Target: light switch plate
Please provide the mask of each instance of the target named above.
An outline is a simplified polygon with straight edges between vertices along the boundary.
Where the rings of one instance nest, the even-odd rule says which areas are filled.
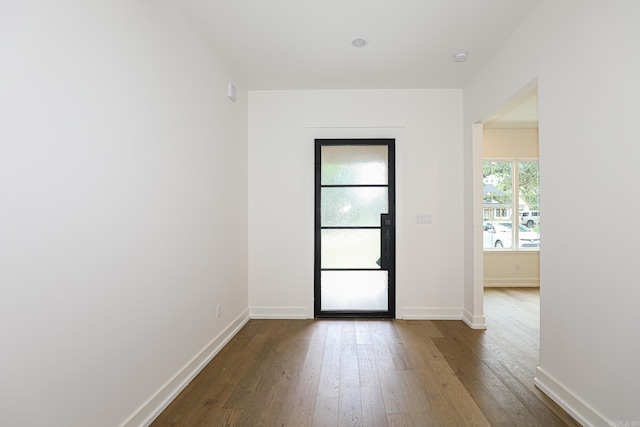
[[[432,222],[432,215],[430,214],[418,214],[416,218],[416,223],[419,224],[431,224]]]

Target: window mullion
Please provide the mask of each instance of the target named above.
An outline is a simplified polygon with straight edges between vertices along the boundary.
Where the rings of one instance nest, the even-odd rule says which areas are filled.
[[[519,176],[519,163],[517,160],[513,160],[512,167],[513,174],[512,175],[512,190],[513,194],[512,199],[512,212],[513,244],[513,250],[519,250],[519,241],[519,224],[520,222],[519,217],[520,213],[519,209],[520,205]]]

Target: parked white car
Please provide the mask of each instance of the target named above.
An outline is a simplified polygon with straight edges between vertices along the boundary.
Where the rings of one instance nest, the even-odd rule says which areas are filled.
[[[485,221],[483,228],[483,248],[512,248],[513,232],[512,223],[507,221]],[[519,226],[519,248],[537,248],[540,244],[540,234],[525,226],[521,224]]]
[[[530,228],[540,223],[540,212],[538,211],[525,211],[520,213],[520,220],[521,224],[525,225]]]

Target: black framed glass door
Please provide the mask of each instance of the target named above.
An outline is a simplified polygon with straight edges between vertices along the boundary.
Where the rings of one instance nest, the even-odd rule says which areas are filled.
[[[395,317],[395,139],[315,139],[315,317]]]

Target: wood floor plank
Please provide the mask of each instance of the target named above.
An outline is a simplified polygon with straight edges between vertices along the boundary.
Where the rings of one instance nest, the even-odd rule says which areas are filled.
[[[340,322],[334,321],[329,321],[325,343],[324,354],[318,390],[318,396],[339,397],[340,373],[340,339],[342,326]]]
[[[402,371],[398,373],[407,401],[407,405],[409,409],[409,413],[407,417],[411,425],[420,425],[420,423],[427,425],[432,425],[435,421],[431,409],[434,405],[433,400],[429,396],[421,375],[416,375],[418,372],[406,371]],[[436,396],[440,397],[439,392]],[[440,404],[439,400],[437,403]],[[428,387],[432,389],[433,387]]]
[[[362,406],[362,414],[363,426],[370,427],[389,427],[383,399],[380,387],[376,386],[374,387],[361,387],[360,391]]]
[[[379,388],[379,384],[378,373],[375,361],[375,356],[372,344],[361,344],[357,346],[359,382],[362,387],[375,387]]]
[[[198,422],[186,424],[186,426],[201,426],[224,427],[240,427],[239,421],[244,411],[232,409],[215,409],[208,413],[208,416]]]
[[[407,405],[407,401],[401,384],[398,380],[397,373],[394,369],[388,369],[380,371],[378,367],[380,388],[387,413],[409,413],[409,409]],[[379,359],[376,360],[383,360],[382,364],[388,363],[387,360],[390,360],[390,355],[388,358],[381,354]]]
[[[411,424],[406,413],[392,413],[387,415],[389,427],[418,427]]]
[[[432,361],[441,361],[445,360],[435,344],[429,331],[419,323],[402,321],[396,321],[395,323],[399,334],[401,335],[406,347],[411,349],[410,353],[411,362],[415,369],[427,368]],[[437,335],[441,336],[441,332]]]
[[[339,400],[338,396],[330,396],[318,395],[314,406],[315,408],[311,425],[314,427],[336,427],[338,424],[339,404]]]
[[[455,374],[448,363],[444,362],[432,362],[436,370],[436,377],[441,388],[441,392],[445,401],[452,407],[449,411],[449,417],[456,420],[457,425],[465,425],[488,426],[490,425],[488,421],[482,412],[459,379]]]
[[[359,386],[341,386],[340,390],[339,399],[338,422],[338,427],[362,427],[363,425],[362,403]]]
[[[320,381],[320,374],[322,367],[327,330],[326,323],[320,323],[317,328],[313,328],[312,333],[304,338],[309,340],[309,343],[302,367],[299,373],[291,398],[293,401],[292,407],[287,420],[283,425],[290,426],[302,426],[309,425],[314,416],[316,399]]]
[[[188,423],[194,425],[204,425],[213,424],[217,419],[227,420],[236,420],[240,415],[241,411],[222,409],[223,405],[230,396],[233,390],[232,386],[224,385],[214,386],[207,389],[207,392],[203,395],[200,407],[196,410],[192,410],[192,416],[187,419]]]
[[[361,321],[355,322],[356,338],[356,345],[371,345],[370,327],[370,323],[376,320],[371,320],[369,321]]]
[[[342,326],[340,338],[339,355],[339,384],[340,388],[346,387],[351,388],[360,388],[360,377],[356,339],[355,321],[345,321]]]

